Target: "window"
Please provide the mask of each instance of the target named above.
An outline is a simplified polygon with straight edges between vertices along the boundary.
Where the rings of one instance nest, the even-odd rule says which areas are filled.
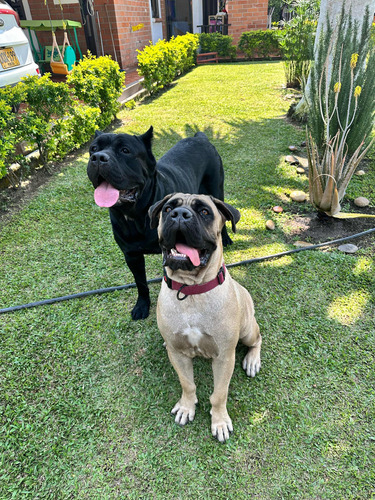
[[[159,4],[159,0],[151,0],[151,4],[152,18],[160,18]]]

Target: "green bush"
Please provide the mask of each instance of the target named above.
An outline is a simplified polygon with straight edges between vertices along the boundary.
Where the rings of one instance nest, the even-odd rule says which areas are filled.
[[[59,136],[61,123],[65,115],[69,113],[73,101],[69,87],[65,83],[61,83],[54,82],[50,79],[50,75],[47,73],[41,77],[33,76],[29,76],[23,79],[23,82],[17,85],[23,85],[24,97],[27,104],[27,110],[22,116],[22,120],[25,124],[24,128],[25,134],[24,140],[36,143],[39,150],[42,163],[45,164],[53,158],[53,145]]]
[[[120,107],[118,100],[122,92],[125,80],[125,73],[120,71],[118,63],[112,60],[110,56],[97,57],[90,54],[87,56],[83,56],[83,59],[73,67],[72,73],[67,78],[67,84],[73,89],[76,97],[91,107],[98,107],[101,112],[99,123],[100,128],[104,128],[110,124]]]
[[[89,141],[99,127],[100,117],[100,109],[97,107],[93,107],[74,102],[69,115],[59,123],[59,134],[54,135],[54,139],[50,144],[50,150],[54,157],[61,159],[65,157],[70,152],[78,148],[82,145]]]
[[[236,54],[236,46],[233,45],[233,37],[225,35],[218,32],[215,33],[201,33],[199,36],[200,53],[204,53],[213,52],[217,52],[220,57],[230,57],[235,60]]]
[[[161,40],[155,44],[151,44],[145,47],[142,51],[138,50],[138,68],[139,72],[144,78],[144,87],[151,93],[171,83],[179,75],[187,71],[195,65],[197,51],[199,42],[198,35],[188,33],[182,36],[172,37],[170,41]]]
[[[285,24],[284,29],[275,32],[278,37],[284,64],[287,87],[296,88],[304,87],[304,83],[307,79],[310,70],[317,24],[317,16],[318,10],[315,1],[303,0],[294,7],[295,15],[290,21]]]
[[[27,77],[20,83],[13,87],[7,87],[0,89],[0,178],[7,175],[9,166],[14,163],[26,164],[25,156],[16,153],[17,145],[22,142],[28,143],[33,147],[38,147],[42,163],[46,164],[50,160],[64,158],[68,152],[79,147],[90,139],[99,127],[101,113],[99,108],[78,103],[67,84],[51,82],[49,73],[42,77]],[[17,110],[22,102],[24,104],[17,114],[12,110]]]
[[[195,65],[196,61],[196,55],[198,47],[198,40],[197,35],[188,33],[185,35],[174,37],[169,41],[173,51],[176,63],[175,71],[177,76],[184,73],[190,69]]]
[[[250,60],[256,56],[264,58],[268,58],[274,55],[279,55],[280,51],[279,40],[278,41],[277,31],[273,30],[258,30],[242,33],[238,45],[239,50],[246,54]]]
[[[6,175],[10,156],[15,148],[15,135],[13,129],[12,122],[14,118],[13,115],[11,106],[3,99],[0,98],[0,179]]]

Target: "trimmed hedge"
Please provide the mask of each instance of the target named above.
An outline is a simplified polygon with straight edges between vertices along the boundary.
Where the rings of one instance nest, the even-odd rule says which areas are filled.
[[[86,143],[93,135],[96,129],[103,128],[111,122],[120,106],[118,100],[123,88],[125,74],[121,72],[117,63],[107,56],[97,58],[90,55],[77,64],[67,79],[68,83],[57,83],[52,81],[48,73],[40,77],[27,77],[15,86],[0,88],[0,178],[7,175],[10,165],[17,162],[22,164],[26,161],[23,155],[16,153],[17,145],[25,141],[32,147],[38,146],[41,161],[44,165],[51,160],[62,159],[71,151]],[[21,111],[16,114],[11,111],[18,108],[22,104]]]
[[[118,63],[112,60],[111,56],[96,57],[88,53],[88,56],[84,56],[73,68],[72,72],[67,78],[67,84],[72,87],[77,98],[81,100],[86,104],[92,107],[98,107],[101,113],[99,119],[99,127],[104,128],[109,125],[119,110],[120,106],[118,100],[123,90],[125,79],[125,73],[120,71]]]
[[[201,33],[199,36],[200,53],[217,52],[220,57],[229,57],[232,59],[236,59],[236,47],[233,43],[233,37],[216,32],[214,33]]]
[[[255,30],[257,31],[244,32],[241,36],[238,45],[238,49],[245,53],[250,60],[256,56],[263,58],[269,58],[275,55],[280,55],[280,47],[277,30]]]
[[[144,78],[144,85],[148,92],[152,93],[173,82],[176,77],[192,68],[196,62],[196,55],[199,43],[198,35],[188,33],[182,36],[172,37],[170,41],[160,40],[155,44],[151,44],[145,47],[142,51],[138,49],[138,71]]]

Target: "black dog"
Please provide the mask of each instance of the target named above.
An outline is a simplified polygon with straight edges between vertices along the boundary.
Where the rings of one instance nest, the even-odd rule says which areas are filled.
[[[194,137],[181,140],[162,157],[157,164],[151,149],[153,128],[151,127],[145,134],[138,136],[97,132],[95,138],[90,147],[90,157],[87,169],[88,176],[95,189],[95,201],[99,206],[109,207],[110,217],[115,240],[124,254],[126,262],[134,276],[138,291],[138,300],[132,311],[133,320],[146,318],[149,314],[150,300],[146,277],[144,254],[161,253],[156,229],[151,229],[148,214],[149,207],[169,194],[175,192],[212,195],[220,200],[224,199],[223,185],[224,181],[224,172],[220,156],[205,134],[201,132],[196,133]],[[224,226],[222,233],[223,245],[231,244],[231,241]]]

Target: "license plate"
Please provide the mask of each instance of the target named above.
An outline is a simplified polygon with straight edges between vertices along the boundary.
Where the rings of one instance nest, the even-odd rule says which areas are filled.
[[[0,49],[0,63],[3,69],[8,69],[20,65],[20,63],[13,48],[9,47],[11,48],[8,48]]]

